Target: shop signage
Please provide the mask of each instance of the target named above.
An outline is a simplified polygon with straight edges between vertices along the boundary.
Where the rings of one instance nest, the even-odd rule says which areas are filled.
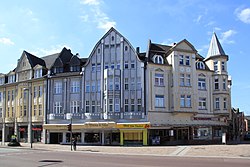
[[[138,128],[143,129],[141,128],[145,129],[143,128],[149,128],[150,126],[150,124],[117,124],[117,126],[115,127],[123,129],[121,128],[133,128],[131,129],[135,128]]]
[[[83,126],[86,128],[114,128],[114,123],[88,123]]]

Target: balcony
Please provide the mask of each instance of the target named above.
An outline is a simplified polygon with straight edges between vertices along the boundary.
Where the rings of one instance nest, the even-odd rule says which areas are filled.
[[[144,117],[144,113],[142,112],[124,112],[123,117],[125,119],[143,119]]]
[[[65,114],[61,113],[55,113],[57,114],[51,113],[53,114],[49,114],[48,117],[49,120],[62,119],[66,118],[65,117]]]
[[[100,113],[85,113],[85,119],[90,120],[99,120],[101,115]]]
[[[107,113],[105,119],[112,119],[113,120],[122,118],[121,117],[121,113],[119,112],[109,112],[111,113]]]

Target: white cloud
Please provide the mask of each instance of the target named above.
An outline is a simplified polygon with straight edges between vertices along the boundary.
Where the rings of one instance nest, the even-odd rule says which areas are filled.
[[[195,23],[199,23],[201,21],[202,17],[202,15],[200,15],[195,19],[194,20]]]
[[[242,8],[238,8],[235,10],[236,16],[237,14],[238,19],[245,23],[250,24],[250,8],[240,9]]]
[[[229,38],[237,33],[235,30],[230,30],[223,32],[221,35],[221,43],[226,43],[230,44],[234,43],[234,41],[229,39]]]
[[[81,19],[85,22],[90,21],[96,24],[97,28],[100,29],[107,31],[108,30],[112,27],[114,27],[116,26],[116,22],[110,19],[105,12],[101,9],[101,4],[104,2],[97,0],[83,0],[79,2],[84,5],[88,5],[88,10],[87,8],[84,12],[84,15],[80,16]]]
[[[198,53],[202,55],[206,55],[206,53],[203,53],[208,50],[209,46],[209,44],[205,44],[207,45],[202,45],[201,47],[197,49]]]
[[[11,41],[11,39],[3,37],[4,38],[0,38],[0,43],[4,44],[5,45],[14,45],[14,43],[15,42]]]
[[[212,21],[208,22],[205,26],[205,27],[214,25],[216,22],[215,21]]]
[[[57,53],[60,53],[65,46],[67,49],[71,49],[69,46],[65,45],[56,45],[54,46],[49,47],[51,48],[46,49],[42,48],[38,48],[34,51],[31,51],[29,52],[39,57],[45,56]]]
[[[165,45],[167,45],[172,46],[173,44],[173,39],[169,38],[167,39],[160,44]]]
[[[100,4],[100,0],[81,0],[80,3],[86,5],[99,5]]]

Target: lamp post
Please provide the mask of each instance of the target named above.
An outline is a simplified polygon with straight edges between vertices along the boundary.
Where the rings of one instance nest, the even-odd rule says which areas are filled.
[[[66,116],[69,121],[70,118],[70,124],[68,126],[68,131],[70,131],[70,138],[71,152],[72,150],[72,126],[73,128],[72,124],[72,120],[73,114],[71,113],[67,113]]]
[[[28,140],[30,143],[30,148],[33,148],[32,144],[33,142],[32,126],[32,120],[31,105],[31,92],[29,88],[24,88],[24,91],[28,92],[28,116],[29,114],[28,121],[28,132],[29,138],[28,136],[29,140]]]

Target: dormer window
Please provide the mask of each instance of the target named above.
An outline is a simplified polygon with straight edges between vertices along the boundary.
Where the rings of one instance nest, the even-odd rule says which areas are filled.
[[[205,64],[202,62],[197,62],[196,64],[196,68],[199,69],[205,69]]]
[[[70,71],[72,72],[76,72],[80,71],[80,66],[76,65],[74,65],[70,67]]]
[[[38,78],[42,77],[42,69],[36,69],[35,71],[34,78]]]
[[[8,76],[8,83],[14,83],[15,81],[15,75],[12,75]]]
[[[154,63],[159,64],[163,64],[163,62],[164,64],[163,59],[161,55],[155,55],[153,59]]]
[[[0,85],[3,85],[5,80],[4,78],[0,78]]]
[[[54,67],[54,73],[63,73],[63,67]]]

